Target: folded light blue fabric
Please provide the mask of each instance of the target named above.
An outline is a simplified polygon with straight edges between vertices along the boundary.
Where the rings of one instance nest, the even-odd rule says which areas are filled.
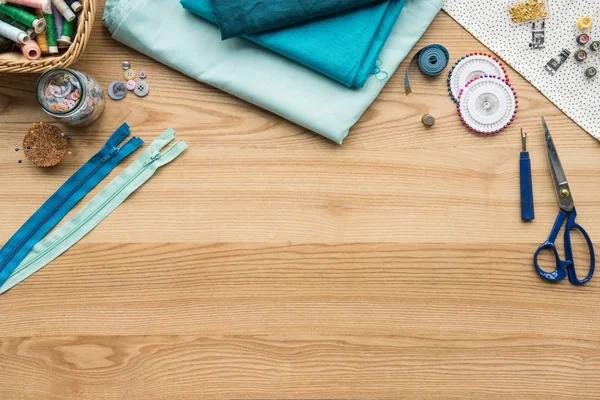
[[[336,80],[349,87],[363,87],[375,68],[377,59],[405,3],[405,0],[388,0],[382,2],[285,28],[253,35],[245,36],[249,40],[285,56]],[[213,22],[217,22],[210,0],[181,0],[182,7]]]
[[[386,82],[371,78],[362,90],[350,89],[306,67],[239,37],[222,42],[219,29],[213,24],[184,10],[177,0],[106,0],[103,20],[115,39],[198,80],[211,85],[272,112],[341,144],[351,128],[375,99]],[[396,69],[422,35],[441,8],[444,0],[407,0],[405,5],[380,55],[382,62],[380,68],[391,75]]]
[[[311,20],[320,17],[342,12],[382,0],[212,0],[212,5],[217,22],[221,30],[222,38],[227,39],[232,37],[257,33],[284,27]]]

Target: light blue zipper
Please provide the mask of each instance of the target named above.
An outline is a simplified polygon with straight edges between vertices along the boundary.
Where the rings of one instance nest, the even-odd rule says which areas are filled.
[[[174,129],[169,129],[153,142],[145,152],[125,170],[106,186],[102,191],[74,216],[38,243],[16,269],[6,282],[0,286],[0,295],[38,271],[71,247],[93,229],[133,193],[153,176],[157,169],[178,157],[188,146],[183,142],[178,142],[161,154],[161,149],[167,146],[174,138]]]
[[[116,147],[130,134],[128,125],[124,122],[111,136],[101,150],[95,155],[61,186],[29,219],[9,240],[0,250],[0,286],[4,283],[31,250],[51,229],[55,227],[68,212],[115,168],[120,162],[143,144],[142,140],[136,137],[132,138],[120,148]]]

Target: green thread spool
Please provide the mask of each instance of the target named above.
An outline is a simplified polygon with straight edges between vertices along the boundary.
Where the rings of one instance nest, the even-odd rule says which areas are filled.
[[[47,40],[50,54],[56,54],[59,52],[58,47],[57,35],[57,31],[56,27],[52,13],[45,13],[44,16],[47,24],[46,35]]]
[[[61,37],[58,42],[59,42],[59,44],[67,45],[67,46],[71,44],[72,39],[74,32],[75,25],[77,20],[76,19],[71,21],[64,20],[62,28]]]
[[[34,28],[35,32],[39,34],[46,28],[46,23],[44,19],[39,19],[34,15],[20,8],[7,4],[0,4],[0,13],[1,13],[29,27]]]

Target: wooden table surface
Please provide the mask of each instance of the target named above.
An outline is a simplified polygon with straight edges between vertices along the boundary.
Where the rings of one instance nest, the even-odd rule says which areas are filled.
[[[396,73],[341,147],[265,111],[168,69],[112,40],[100,22],[102,1],[91,41],[82,60],[73,67],[96,77],[104,87],[122,76],[122,60],[148,72],[152,93],[145,99],[129,96],[119,103],[109,99],[101,120],[85,130],[73,130],[72,155],[54,170],[41,170],[26,162],[18,165],[16,148],[33,120],[51,122],[38,106],[33,91],[36,76],[0,75],[0,242],[5,242],[40,205],[97,150],[120,122],[128,121],[134,133],[149,142],[171,125],[190,146],[183,156],[158,173],[81,242],[37,274],[0,297],[0,399],[86,400],[301,399],[598,399],[600,395],[600,277],[583,287],[542,282],[532,267],[532,253],[548,235],[558,210],[545,155],[540,117],[546,116],[573,190],[581,223],[600,244],[600,144],[566,117],[523,78],[508,69],[521,103],[516,123],[497,137],[480,137],[465,131],[445,90],[446,77],[427,79],[413,72],[413,95],[404,96],[402,73]],[[520,221],[518,170],[519,126],[529,132],[537,218],[531,224]],[[486,49],[442,12],[417,46],[443,42],[454,57]],[[438,118],[435,127],[427,131],[419,120],[425,112]]]

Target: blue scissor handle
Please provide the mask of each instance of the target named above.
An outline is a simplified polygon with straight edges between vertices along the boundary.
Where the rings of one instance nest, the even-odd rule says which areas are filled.
[[[580,285],[586,283],[592,278],[595,268],[595,254],[593,245],[589,236],[582,226],[574,222],[577,214],[575,209],[568,213],[561,209],[549,237],[537,250],[534,255],[534,265],[537,271],[543,278],[553,281],[558,281],[564,279],[568,274],[569,280],[572,284]],[[571,242],[571,230],[578,230],[584,237],[588,245],[590,257],[590,268],[587,276],[581,280],[578,279],[575,268]],[[556,262],[556,269],[551,272],[546,272],[539,267],[538,260],[538,256],[541,251],[549,248],[554,254]],[[567,220],[564,236],[564,240],[566,260],[561,260],[556,247],[555,242],[564,221]]]

